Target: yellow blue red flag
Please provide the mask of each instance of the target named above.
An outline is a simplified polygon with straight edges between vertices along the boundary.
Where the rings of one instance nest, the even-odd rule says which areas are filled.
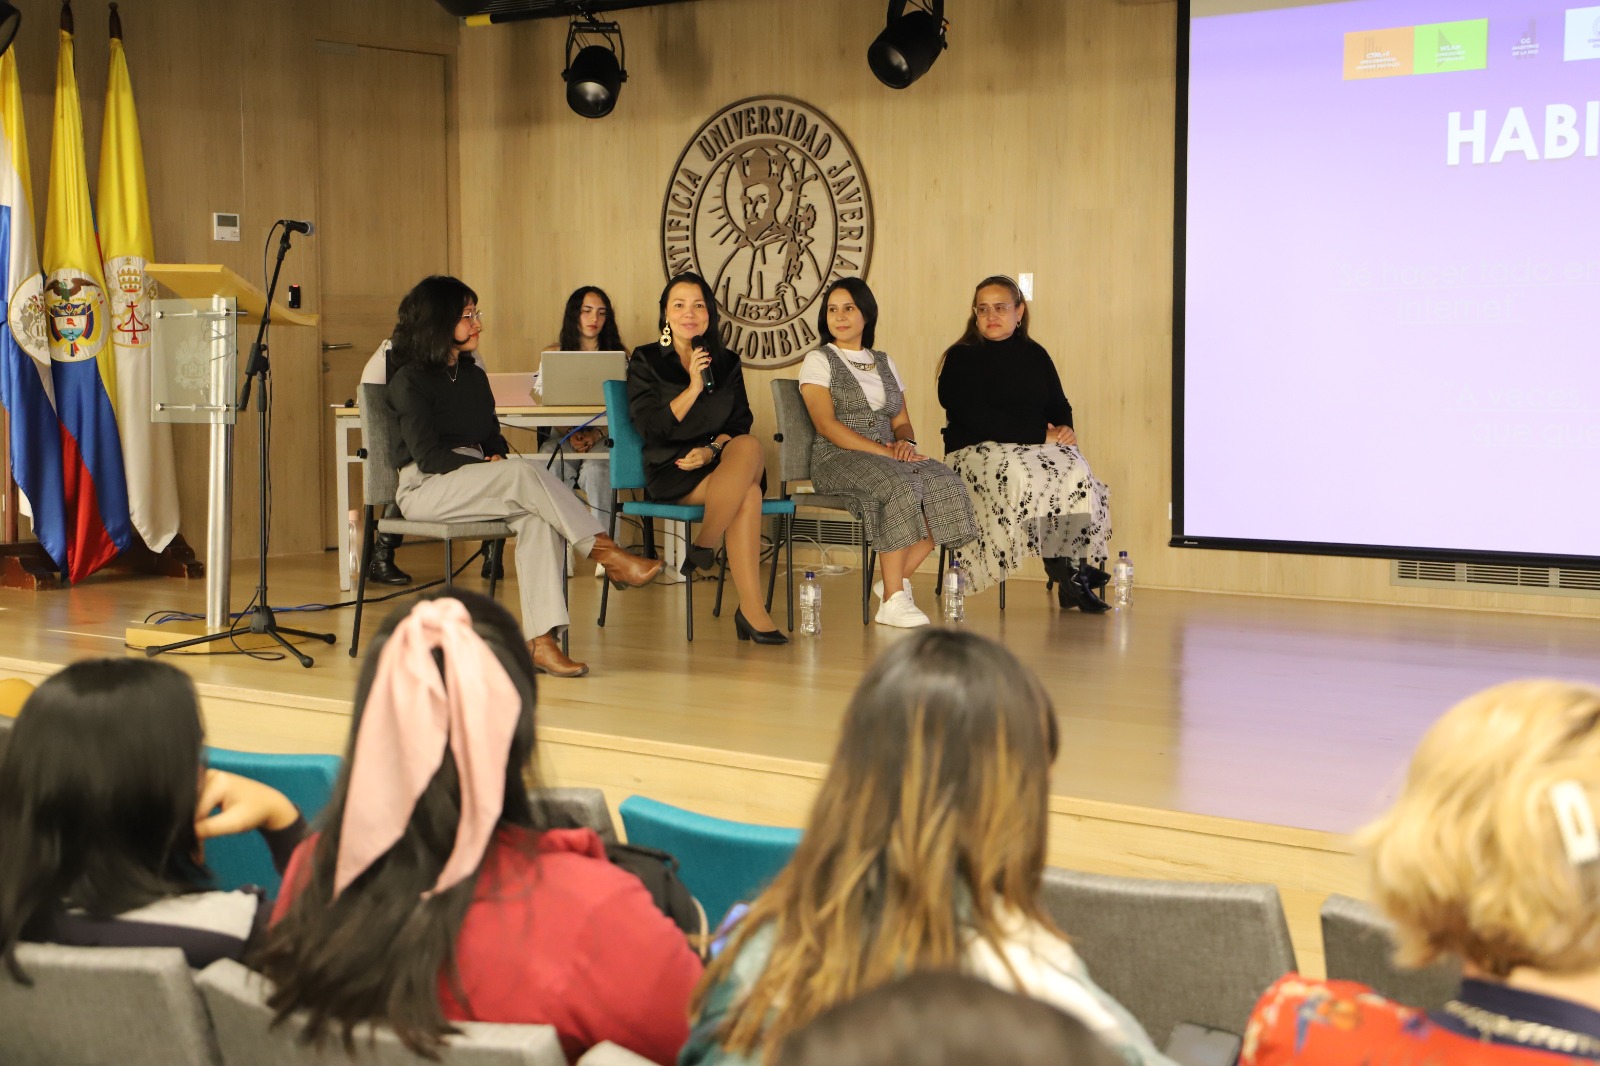
[[[180,518],[171,426],[152,421],[151,315],[154,285],[145,268],[154,255],[141,138],[116,2],[110,4],[110,62],[101,145],[97,221],[105,280],[109,283],[110,333],[116,368],[116,409],[132,525],[152,552],[162,552],[178,532]]]
[[[116,379],[114,347],[110,342],[111,318],[89,199],[81,110],[75,76],[71,3],[63,3],[57,73],[49,189],[43,256],[46,325],[61,435],[68,528],[68,577],[75,582],[87,577],[131,545],[133,536],[115,407]]]

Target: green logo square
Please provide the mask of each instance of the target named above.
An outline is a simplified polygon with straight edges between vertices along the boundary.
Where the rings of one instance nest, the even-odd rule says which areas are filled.
[[[1414,28],[1414,74],[1446,73],[1455,71],[1486,69],[1488,49],[1488,19],[1478,19],[1419,25]]]

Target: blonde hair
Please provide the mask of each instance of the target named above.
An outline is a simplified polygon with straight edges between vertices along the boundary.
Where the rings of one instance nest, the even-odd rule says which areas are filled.
[[[1552,785],[1574,781],[1595,811],[1600,787],[1600,687],[1536,679],[1506,683],[1474,695],[1453,707],[1429,730],[1417,748],[1397,803],[1359,836],[1370,857],[1375,903],[1397,923],[1397,962],[1411,966],[1427,965],[1443,956],[1457,956],[1498,977],[1521,965],[1553,973],[1576,973],[1600,965],[1600,861],[1571,862],[1551,798]]]
[[[755,900],[729,946],[707,970],[692,1007],[698,1014],[712,988],[729,978],[742,947],[769,928],[773,947],[763,970],[733,1004],[717,1039],[732,1052],[771,1054],[782,1038],[830,1006],[913,970],[959,968],[970,935],[1001,947],[1000,914],[1009,909],[1053,929],[1036,901],[1045,860],[1050,767],[1058,745],[1054,710],[1038,681],[1006,649],[988,639],[945,629],[926,629],[899,642],[867,672],[846,713],[839,742],[797,853],[769,888]]]

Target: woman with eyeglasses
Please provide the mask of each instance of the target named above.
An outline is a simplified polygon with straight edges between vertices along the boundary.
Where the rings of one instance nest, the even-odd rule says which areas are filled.
[[[556,677],[582,677],[589,668],[564,654],[558,637],[570,622],[562,581],[567,544],[602,566],[618,589],[650,583],[663,565],[621,550],[578,497],[538,460],[509,456],[509,445],[500,432],[490,380],[474,359],[483,329],[475,292],[454,277],[432,276],[418,283],[401,302],[393,340],[402,364],[385,391],[399,425],[391,456],[399,475],[395,501],[406,518],[419,521],[506,521],[516,534],[514,547],[523,626],[535,668]]]
[[[1028,307],[1017,284],[1007,276],[990,276],[978,284],[965,334],[945,352],[938,374],[938,395],[948,420],[943,432],[947,461],[972,493],[979,530],[976,547],[964,552],[972,591],[980,591],[1018,569],[1028,557],[1040,556],[1057,590],[1060,606],[1095,614],[1110,609],[1099,593],[1109,576],[1098,564],[1106,560],[1111,529],[1108,488],[1094,476],[1079,450],[1071,408],[1049,352],[1028,337]]]
[[[881,602],[874,622],[891,627],[912,628],[929,625],[929,617],[916,606],[910,577],[938,544],[951,547],[967,544],[977,536],[971,499],[951,468],[921,453],[906,405],[900,374],[888,354],[873,350],[879,308],[868,284],[857,278],[840,278],[825,290],[817,319],[822,346],[806,355],[799,378],[801,395],[817,431],[812,450],[811,476],[816,492],[848,495],[869,504],[862,509],[868,542],[877,550],[884,579],[875,587]]]
[[[43,682],[22,707],[0,765],[0,953],[10,980],[32,983],[15,956],[18,942],[43,942],[83,946],[180,948],[195,970],[221,958],[242,959],[266,928],[268,907],[259,888],[216,892],[202,858],[204,839],[259,829],[281,873],[307,829],[299,811],[282,793],[260,782],[204,767],[204,733],[195,690],[187,675],[167,663],[145,659],[109,658],[75,662]]]

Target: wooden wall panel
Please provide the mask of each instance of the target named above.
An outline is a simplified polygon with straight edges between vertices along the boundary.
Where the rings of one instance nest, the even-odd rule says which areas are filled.
[[[1598,615],[1600,600],[1392,588],[1385,561],[1169,549],[1173,208],[1176,5],[1170,2],[967,0],[951,8],[950,48],[922,80],[900,93],[877,84],[865,63],[865,48],[882,26],[881,4],[820,5],[701,0],[622,14],[630,78],[611,117],[591,122],[567,111],[559,78],[566,27],[558,20],[462,30],[461,43],[463,270],[492,311],[484,346],[509,365],[531,365],[556,334],[563,297],[578,284],[599,283],[614,297],[624,337],[636,345],[652,336],[662,275],[657,225],[669,169],[691,134],[720,107],[749,95],[789,95],[818,107],[842,127],[862,159],[879,217],[870,281],[883,307],[878,336],[905,373],[919,439],[934,440],[942,419],[934,394],[934,362],[963,326],[973,282],[990,272],[1035,272],[1034,335],[1052,351],[1072,399],[1085,454],[1112,488],[1117,547],[1131,550],[1143,584],[1190,589]],[[767,371],[748,376],[761,434],[772,432]],[[1359,506],[1359,472],[1352,472],[1352,505]]]

